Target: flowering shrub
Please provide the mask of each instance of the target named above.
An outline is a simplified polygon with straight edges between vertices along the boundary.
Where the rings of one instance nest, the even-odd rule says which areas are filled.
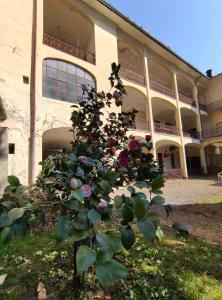
[[[127,129],[135,120],[136,110],[121,114],[121,108],[123,97],[126,93],[119,75],[120,66],[113,63],[110,79],[111,89],[107,94],[103,91],[99,93],[94,89],[83,85],[83,99],[79,106],[74,105],[74,110],[71,117],[74,139],[72,143],[72,150],[66,151],[58,151],[50,155],[42,164],[42,171],[37,181],[37,185],[44,195],[47,201],[44,205],[44,209],[51,208],[57,222],[57,241],[63,241],[69,238],[73,243],[74,266],[73,264],[75,283],[80,281],[83,273],[87,272],[89,268],[94,267],[97,278],[103,286],[110,286],[115,280],[119,280],[127,275],[127,270],[115,257],[116,253],[123,247],[127,250],[133,247],[136,237],[136,233],[140,232],[147,241],[161,240],[163,237],[158,218],[149,210],[153,204],[164,205],[164,199],[161,190],[164,180],[156,166],[151,151],[153,147],[150,135],[145,136],[145,141],[140,141],[135,137],[127,137]],[[112,211],[119,211],[121,215],[121,223],[118,231],[111,230],[103,232],[100,226],[101,222],[109,222],[113,219]],[[20,214],[14,220],[17,227],[21,220],[29,220],[30,214],[29,210],[23,209]],[[5,215],[0,215],[0,229],[4,228],[2,232],[12,224],[5,221]],[[115,195],[117,188],[126,186],[129,194]],[[116,112],[106,113],[106,108],[113,112],[114,108]],[[144,188],[148,193],[144,193],[139,190]]]

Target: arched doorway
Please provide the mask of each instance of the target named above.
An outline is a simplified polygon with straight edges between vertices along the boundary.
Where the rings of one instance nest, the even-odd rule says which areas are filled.
[[[201,163],[200,150],[199,146],[191,144],[187,144],[185,147],[186,159],[188,175],[201,175],[203,174],[203,170],[201,166]]]
[[[160,168],[167,178],[182,178],[182,174],[180,158],[180,145],[174,142],[167,140],[161,140],[156,143],[156,145],[157,161]]]
[[[43,160],[47,158],[51,153],[57,150],[60,150],[71,149],[71,143],[74,139],[73,134],[70,130],[72,129],[70,128],[55,128],[47,130],[43,133],[42,140],[42,156]]]
[[[222,141],[220,142],[213,143],[205,147],[205,152],[207,164],[208,173],[214,175],[222,171]]]

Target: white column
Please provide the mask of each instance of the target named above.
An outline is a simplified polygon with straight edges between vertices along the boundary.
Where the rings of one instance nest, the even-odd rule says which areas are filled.
[[[156,150],[155,143],[156,145],[155,136],[154,125],[153,116],[152,105],[152,101],[150,95],[150,88],[149,77],[148,58],[147,53],[144,49],[144,59],[145,71],[146,87],[147,95],[146,112],[146,116],[149,120],[149,129],[152,136],[153,148],[153,154],[155,161],[157,158]]]
[[[201,165],[203,169],[203,171],[205,175],[208,174],[207,165],[206,156],[204,148],[201,146],[200,149],[200,155]]]
[[[177,82],[177,78],[175,70],[174,69],[173,75],[175,91],[177,106],[177,112],[176,110],[177,115],[176,117],[179,128],[180,139],[181,141],[180,155],[180,159],[181,167],[183,175],[184,178],[188,178],[188,174],[186,160],[186,155],[183,136],[183,131],[181,115],[180,106],[178,89]]]

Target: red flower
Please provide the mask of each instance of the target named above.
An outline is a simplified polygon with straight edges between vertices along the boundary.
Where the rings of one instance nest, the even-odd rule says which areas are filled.
[[[150,142],[152,137],[151,135],[146,135],[145,138],[147,142]]]
[[[114,147],[112,147],[108,150],[110,150],[110,154],[113,155],[117,154],[116,153],[116,148]]]
[[[118,158],[118,163],[119,167],[127,168],[128,166],[128,151],[124,150],[125,151],[121,151]]]
[[[139,140],[135,139],[135,137],[134,137],[129,141],[128,146],[130,151],[135,151],[139,149],[140,148],[140,144]]]
[[[108,142],[108,146],[111,147],[116,146],[118,143],[115,139],[111,138]]]

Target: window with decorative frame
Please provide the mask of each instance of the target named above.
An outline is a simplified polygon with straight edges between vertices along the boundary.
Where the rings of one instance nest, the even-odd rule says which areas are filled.
[[[88,72],[82,68],[76,65],[62,60],[54,59],[43,59],[43,96],[52,99],[60,100],[78,104],[81,102],[83,98],[82,85],[85,85],[89,87],[96,87],[96,82],[94,77]]]

